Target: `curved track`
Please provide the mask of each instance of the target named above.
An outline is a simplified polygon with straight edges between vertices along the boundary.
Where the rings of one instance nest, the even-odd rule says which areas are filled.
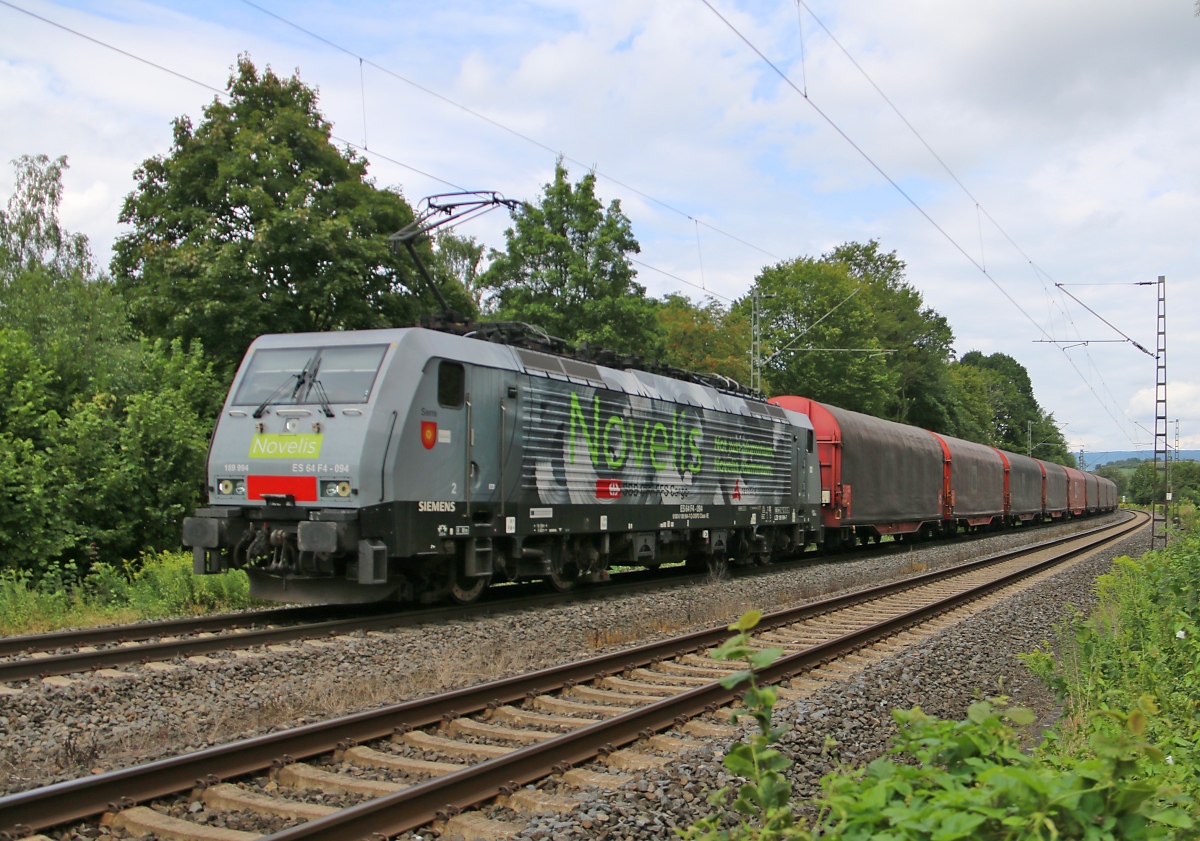
[[[569,808],[570,797],[558,795],[558,806],[519,787],[558,772],[562,788],[620,783],[620,769],[667,764],[667,755],[698,745],[689,738],[733,736],[721,709],[742,693],[722,687],[717,679],[729,670],[700,653],[726,639],[728,630],[715,628],[558,667],[239,742],[175,758],[50,786],[0,799],[0,828],[17,834],[107,812],[103,821],[133,832],[186,833],[188,823],[134,804],[202,786],[201,799],[213,809],[248,809],[310,819],[271,837],[284,841],[391,835],[441,820],[457,834],[488,819],[459,810],[501,795],[511,809]],[[755,635],[760,644],[782,646],[786,654],[758,674],[761,681],[780,684],[784,701],[798,691],[785,685],[814,669],[900,633],[1060,563],[1120,539],[1146,523],[1140,513],[1123,522],[894,583],[767,615]],[[371,800],[337,811],[291,798],[268,797],[220,781],[272,768],[277,789],[369,792]],[[335,773],[342,762],[370,770],[373,779]],[[600,773],[571,767],[603,756]],[[173,820],[184,826],[164,827],[161,822]],[[678,727],[674,736],[658,732]]]
[[[350,633],[419,625],[495,612],[552,606],[702,582],[711,574],[677,566],[665,570],[641,570],[617,574],[603,583],[592,584],[569,593],[544,593],[537,584],[508,585],[492,589],[484,600],[468,606],[443,606],[397,610],[388,606],[307,606],[157,621],[0,638],[0,684],[121,667],[136,664]],[[801,557],[758,567],[732,567],[726,572],[735,577],[770,574],[817,562],[830,562],[839,556],[810,551]],[[886,553],[906,547],[890,542],[847,551]],[[992,533],[981,533],[969,537],[982,540]]]
[[[279,644],[358,631],[375,631],[469,617],[486,613],[559,605],[706,581],[710,574],[681,566],[663,570],[641,570],[619,573],[606,581],[565,593],[546,593],[536,584],[516,584],[492,589],[485,599],[473,605],[397,609],[387,605],[290,607],[100,627],[13,637],[0,637],[0,684],[105,669],[237,649]],[[809,552],[797,558],[763,566],[729,568],[726,573],[734,577],[764,575],[835,558],[836,554]],[[857,553],[896,551],[900,543],[889,542],[852,550]],[[989,534],[981,533],[971,539],[983,539]]]

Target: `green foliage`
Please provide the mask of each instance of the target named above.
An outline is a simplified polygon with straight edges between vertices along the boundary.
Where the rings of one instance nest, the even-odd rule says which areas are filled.
[[[142,557],[138,563],[117,565],[96,563],[87,574],[81,574],[75,564],[51,562],[39,579],[27,570],[0,570],[0,634],[40,633],[55,629],[244,609],[262,605],[249,597],[249,581],[241,570],[201,577],[192,575],[190,553],[160,553]]]
[[[1113,482],[1116,486],[1116,491],[1118,498],[1128,495],[1132,471],[1110,463],[1094,468],[1092,472]]]
[[[1031,423],[1040,457],[1075,464],[1060,433],[1034,399],[1027,371],[1008,355],[969,353],[959,362],[954,361],[953,332],[945,318],[924,303],[921,293],[906,280],[904,262],[893,252],[884,253],[875,239],[866,243],[848,242],[817,259],[799,258],[765,268],[756,279],[763,315],[767,383],[772,394],[798,394],[841,407],[1020,452],[1027,450],[1027,424]],[[733,310],[748,321],[750,298],[741,300]]]
[[[123,302],[107,278],[88,276],[87,239],[65,232],[56,219],[64,160],[51,163],[44,157],[18,162],[18,194],[11,198],[3,220],[19,219],[25,235],[8,235],[6,254],[19,247],[19,259],[7,260],[0,289],[0,468],[7,478],[0,490],[0,567],[27,569],[40,579],[61,565],[75,563],[81,570],[98,561],[117,564],[144,551],[178,546],[178,518],[199,502],[208,435],[223,392],[198,346],[189,351],[177,342],[136,340],[128,323]]]
[[[1003,699],[973,703],[964,722],[931,719],[918,709],[892,712],[899,728],[888,757],[877,759],[859,771],[831,774],[823,780],[822,812],[816,835],[823,838],[952,841],[956,839],[1140,839],[1190,837],[1193,821],[1187,809],[1191,801],[1174,786],[1160,784],[1152,778],[1164,755],[1141,737],[1147,715],[1140,707],[1121,719],[1125,729],[1115,733],[1096,732],[1086,757],[1026,754],[1014,728],[1033,723],[1035,715],[1027,709],[1003,706]]]
[[[995,410],[992,404],[988,376],[980,369],[956,361],[947,365],[947,374],[957,395],[956,416],[956,435],[967,440],[995,446],[994,426]]]
[[[595,195],[595,174],[587,173],[573,186],[561,159],[556,163],[554,181],[544,186],[544,194],[537,204],[525,204],[512,214],[514,225],[505,231],[506,249],[490,252],[491,263],[481,281],[493,294],[496,319],[528,322],[575,345],[585,342],[621,352],[656,358],[662,350],[655,314],[655,302],[645,297],[645,289],[635,282],[636,273],[628,256],[641,251],[628,220],[615,199],[606,209]]]
[[[774,746],[786,730],[771,723],[777,695],[771,687],[760,687],[754,674],[781,656],[782,649],[759,649],[748,644],[762,614],[752,610],[729,628],[736,633],[713,654],[714,660],[742,660],[747,667],[721,680],[726,688],[748,683],[744,704],[759,730],[746,741],[733,744],[723,761],[726,769],[745,780],[740,786],[723,788],[709,796],[715,812],[678,834],[689,841],[813,841],[817,839],[908,841],[953,841],[966,838],[994,841],[1085,839],[1089,841],[1194,838],[1193,799],[1169,772],[1180,768],[1148,739],[1159,709],[1149,697],[1139,697],[1127,713],[1107,709],[1095,719],[1086,748],[1073,753],[1056,749],[1052,739],[1037,754],[1025,751],[1017,728],[1033,724],[1036,716],[1028,709],[1008,706],[1004,697],[970,704],[965,721],[932,719],[919,709],[892,711],[899,730],[887,755],[862,768],[834,771],[822,780],[822,795],[811,804],[818,816],[811,827],[795,819],[785,772],[792,762]],[[1048,665],[1043,654],[1038,667]]]
[[[120,219],[134,228],[116,242],[112,271],[129,303],[135,325],[151,337],[201,342],[223,376],[230,374],[253,339],[263,333],[341,330],[397,326],[414,322],[424,305],[410,292],[418,281],[407,256],[397,257],[388,248],[386,237],[412,220],[412,209],[398,192],[376,189],[366,176],[366,162],[349,150],[339,151],[330,140],[331,127],[317,109],[317,93],[295,77],[281,78],[268,69],[261,74],[244,55],[228,80],[229,102],[213,100],[197,127],[186,116],[175,120],[171,153],[146,160],[135,173],[136,187],[126,200]],[[465,295],[458,289],[444,291],[461,309],[468,309]]]
[[[996,353],[986,356],[976,350],[962,356],[959,365],[963,368],[975,369],[974,378],[984,386],[991,412],[989,439],[984,442],[1018,453],[1027,453],[1032,446],[1032,456],[1045,460],[1074,467],[1076,463],[1074,455],[1070,453],[1060,430],[1054,423],[1052,413],[1047,413],[1035,399],[1028,371],[1012,357],[1002,353]]]
[[[461,287],[469,298],[474,312],[482,311],[485,307],[484,297],[487,291],[483,279],[485,246],[472,236],[461,236],[450,230],[440,230],[435,237],[434,263],[431,270],[440,287],[446,289]]]
[[[906,281],[904,264],[895,251],[884,253],[875,239],[867,243],[847,242],[822,257],[823,261],[845,265],[851,278],[862,284],[864,302],[874,316],[872,324],[874,336],[881,347],[894,350],[885,360],[892,384],[882,416],[898,422],[912,424],[948,434],[960,434],[958,417],[960,409],[954,381],[949,377],[947,367],[952,358],[954,335],[945,317],[925,305],[922,294]]]
[[[4,210],[0,212],[0,282],[7,284],[12,275],[21,270],[46,268],[60,275],[92,276],[94,268],[86,237],[66,232],[59,223],[58,214],[63,192],[62,173],[68,166],[65,156],[51,161],[47,155],[24,155],[13,162],[16,170],[15,189]]]
[[[1149,505],[1152,500],[1161,503],[1165,500],[1165,490],[1154,474],[1154,461],[1146,460],[1138,463],[1136,468],[1128,478],[1127,489],[1131,502],[1138,505]],[[1170,485],[1173,495],[1172,502],[1186,501],[1193,503],[1200,502],[1200,462],[1193,460],[1181,460],[1170,463]]]
[[[1097,579],[1097,605],[1089,617],[1076,617],[1059,628],[1058,657],[1053,660],[1062,680],[1057,687],[1076,717],[1084,717],[1092,711],[1136,708],[1144,696],[1152,698],[1161,712],[1151,719],[1147,733],[1149,739],[1169,745],[1177,766],[1190,769],[1189,793],[1200,794],[1200,777],[1196,776],[1197,748],[1200,741],[1200,602],[1194,587],[1200,562],[1200,534],[1186,533],[1164,550],[1150,552],[1137,559],[1118,557],[1112,572]],[[1047,645],[1040,653],[1046,659],[1051,649]]]
[[[666,296],[657,313],[658,323],[664,337],[663,361],[680,368],[700,372],[714,372],[746,384],[750,381],[749,337],[750,329],[744,311],[728,310],[712,297],[699,306],[680,294]]]
[[[743,700],[749,715],[758,724],[758,732],[747,741],[733,744],[722,762],[727,769],[745,780],[734,792],[725,787],[713,793],[708,800],[718,810],[679,835],[692,841],[742,841],[808,837],[802,826],[797,825],[790,803],[791,786],[782,773],[793,763],[773,746],[787,730],[773,725],[772,718],[777,696],[773,687],[758,685],[754,672],[771,664],[784,652],[779,648],[758,649],[749,646],[752,631],[761,619],[761,611],[749,611],[728,628],[736,633],[711,654],[718,661],[742,660],[747,667],[721,679],[721,684],[729,690],[742,683],[749,684]],[[731,823],[731,812],[739,817]]]
[[[883,354],[839,351],[876,348],[885,350],[876,328],[876,316],[869,304],[870,295],[861,295],[864,285],[852,277],[846,264],[799,257],[763,269],[756,279],[755,287],[762,297],[764,347],[767,361],[764,371],[770,393],[803,395],[844,408],[880,416],[886,412],[896,380]],[[739,307],[748,316],[749,301],[743,300]]]

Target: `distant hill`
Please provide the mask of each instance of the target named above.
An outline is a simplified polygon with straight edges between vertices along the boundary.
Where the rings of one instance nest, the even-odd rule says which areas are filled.
[[[1138,450],[1134,451],[1084,452],[1084,458],[1089,469],[1109,463],[1128,459],[1143,460],[1149,460],[1153,458],[1153,450]],[[1179,450],[1179,458],[1183,460],[1200,460],[1200,450]]]

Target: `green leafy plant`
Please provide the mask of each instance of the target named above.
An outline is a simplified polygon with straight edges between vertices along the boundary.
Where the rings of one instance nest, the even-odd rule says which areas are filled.
[[[1124,712],[1108,708],[1093,716],[1088,744],[1072,751],[1055,750],[1062,744],[1050,737],[1036,753],[1025,749],[1018,729],[1035,723],[1031,710],[1009,705],[1006,698],[983,699],[970,705],[963,721],[940,720],[917,709],[892,711],[899,730],[888,753],[862,768],[843,768],[822,779],[822,795],[810,804],[817,816],[811,827],[795,816],[786,770],[793,763],[775,746],[787,729],[772,723],[778,694],[771,686],[760,686],[756,674],[783,654],[781,648],[755,648],[750,634],[762,617],[754,610],[729,627],[735,634],[712,654],[719,661],[743,661],[746,667],[722,679],[727,689],[746,683],[745,712],[758,725],[756,733],[731,747],[722,764],[744,782],[722,788],[709,796],[714,812],[678,834],[689,841],[810,841],[824,839],[904,841],[953,841],[970,837],[995,841],[1082,839],[1089,841],[1134,841],[1196,837],[1191,798],[1175,778],[1181,767],[1146,737],[1160,708],[1148,695]]]
[[[759,730],[746,741],[735,743],[724,757],[723,764],[727,769],[745,780],[734,792],[728,785],[710,795],[709,802],[718,810],[679,835],[693,841],[766,841],[770,839],[800,839],[811,837],[802,825],[798,825],[791,807],[791,786],[782,773],[792,762],[773,746],[787,730],[773,725],[773,717],[778,695],[773,687],[759,685],[754,672],[773,663],[784,651],[779,648],[756,649],[750,646],[751,632],[761,620],[761,612],[756,610],[746,613],[728,629],[736,633],[711,654],[713,658],[722,661],[742,660],[747,667],[720,679],[725,688],[733,688],[744,683],[749,685],[743,699],[746,713],[735,713],[735,722],[740,714],[752,717]],[[731,821],[734,814],[741,817]]]
[[[957,722],[931,718],[918,709],[892,712],[899,730],[888,756],[875,760],[859,771],[830,774],[823,782],[822,812],[817,834],[821,837],[848,839],[880,838],[937,841],[972,838],[1014,841],[1021,839],[1155,839],[1190,837],[1193,821],[1186,808],[1190,801],[1177,787],[1155,781],[1154,768],[1165,759],[1161,751],[1141,738],[1154,705],[1136,708],[1128,714],[1111,713],[1125,728],[1117,733],[1096,732],[1088,756],[1033,755],[1023,750],[1016,728],[1033,723],[1035,716],[1028,709],[1007,706],[1005,698],[972,703],[965,720]]]
[[[234,570],[217,575],[196,576],[191,573],[191,554],[163,552],[117,566],[101,562],[81,577],[73,565],[52,563],[46,575],[39,579],[27,570],[0,570],[0,634],[36,633],[57,629],[244,609],[263,605],[249,596],[249,581],[244,572]]]

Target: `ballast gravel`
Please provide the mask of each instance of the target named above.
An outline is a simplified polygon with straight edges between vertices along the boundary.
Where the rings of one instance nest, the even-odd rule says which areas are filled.
[[[955,541],[872,555],[852,553],[767,575],[724,580],[542,609],[504,610],[467,620],[352,635],[247,652],[224,652],[168,664],[126,667],[131,677],[109,679],[78,673],[69,685],[59,687],[32,681],[18,686],[20,694],[0,694],[0,792],[5,794],[192,751],[302,724],[550,666],[728,621],[750,608],[773,609],[953,565],[968,559],[1100,525],[1102,518],[1049,527],[1008,532],[979,540]],[[890,720],[887,709],[919,702],[931,713],[955,710],[973,698],[975,687],[991,695],[999,674],[1013,674],[1005,690],[1014,696],[1033,679],[1011,664],[1011,654],[1029,650],[1049,634],[1049,624],[1061,617],[1064,597],[1081,606],[1087,602],[1094,571],[1072,588],[1051,588],[1036,617],[1016,608],[1007,616],[1013,628],[949,648],[939,642],[943,666],[921,651],[926,666],[908,665],[909,677],[884,671],[864,683],[865,675],[834,691],[850,693],[823,706],[814,698],[798,706],[793,737],[807,758],[798,768],[801,782],[818,780],[829,759],[819,754],[826,732],[838,734],[841,759],[855,762],[877,748]],[[666,818],[643,819],[643,804],[654,804],[662,816],[697,799],[703,805],[703,789],[721,786],[719,764],[684,758],[653,792],[632,792],[636,797],[585,829],[577,822],[534,837],[591,837],[602,828],[614,839],[627,829],[632,837],[659,837]],[[839,709],[834,732],[828,729],[826,709]],[[943,664],[959,663],[957,675]],[[1141,552],[1132,542],[1122,551]],[[810,736],[819,749],[811,754]]]
[[[1095,602],[1095,577],[1111,569],[1112,559],[1121,555],[1139,556],[1146,548],[1147,536],[1140,534],[959,621],[922,642],[870,666],[852,678],[835,683],[794,704],[777,709],[776,723],[789,727],[778,746],[794,763],[788,772],[799,814],[812,817],[804,802],[818,795],[821,776],[840,767],[859,767],[885,752],[896,728],[889,711],[920,706],[927,714],[961,720],[976,699],[1004,694],[1015,704],[1032,708],[1039,718],[1030,735],[1054,724],[1060,708],[1052,694],[1016,657],[1054,638],[1054,628],[1073,608],[1086,613]],[[528,826],[515,837],[532,841],[567,841],[571,839],[634,841],[672,837],[674,827],[685,827],[711,813],[706,796],[719,788],[741,784],[720,763],[728,744],[716,743],[688,753],[662,771],[641,771],[618,791],[586,793],[574,814],[537,817],[507,816]],[[407,841],[429,838],[426,832],[401,835]]]

